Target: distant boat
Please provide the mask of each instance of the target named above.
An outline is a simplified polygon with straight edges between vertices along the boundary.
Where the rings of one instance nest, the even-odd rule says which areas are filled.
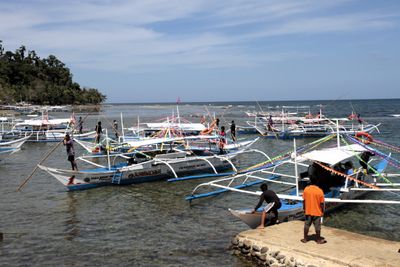
[[[3,139],[0,143],[0,160],[2,160],[9,156],[10,155],[20,150],[21,146],[31,137],[29,136],[22,138],[13,140],[9,140],[5,141]]]
[[[66,133],[73,134],[75,139],[86,140],[94,140],[96,133],[95,131],[87,131],[80,133],[76,130],[72,131],[72,122],[70,118],[56,119],[48,118],[46,115],[41,118],[37,119],[39,118],[25,120],[21,122],[16,123],[13,127],[11,131],[2,133],[4,138],[12,138],[16,136],[22,137],[30,135],[28,142],[56,142],[60,141],[64,138]]]
[[[400,114],[392,114],[389,116],[396,117],[400,117]]]

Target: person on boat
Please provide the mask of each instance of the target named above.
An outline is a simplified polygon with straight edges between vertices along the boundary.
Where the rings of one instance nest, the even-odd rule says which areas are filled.
[[[354,174],[353,165],[354,164],[350,161],[348,161],[344,163],[344,172],[346,175],[350,175]]]
[[[371,156],[375,156],[375,153],[369,151],[364,151],[360,156],[360,158],[359,162],[361,166],[362,166],[364,170],[367,174],[373,172],[373,168],[370,166],[368,164],[369,161]]]
[[[354,173],[353,167],[353,163],[350,161],[348,161],[344,163],[344,173],[349,176],[353,175]],[[353,180],[349,182],[351,186],[354,185],[354,181]]]
[[[226,144],[226,138],[225,127],[223,126],[221,126],[221,130],[219,134],[219,152],[220,154],[224,154],[224,148]]]
[[[234,142],[236,142],[236,126],[234,121],[232,120],[230,128],[231,133],[231,137]]]
[[[321,188],[316,185],[316,180],[314,176],[310,176],[310,184],[304,189],[302,197],[303,197],[303,208],[305,215],[304,234],[304,238],[300,241],[304,243],[309,241],[308,233],[310,227],[313,223],[315,228],[316,234],[316,242],[319,244],[327,243],[325,239],[321,237],[321,229],[322,219],[325,209],[325,203],[324,194]]]
[[[78,122],[78,128],[79,134],[82,134],[83,132],[83,122],[82,117],[79,117]]]
[[[99,121],[98,124],[97,124],[95,129],[96,133],[96,137],[95,141],[96,143],[100,143],[101,133],[102,135],[102,130],[101,121]]]
[[[363,123],[363,119],[362,119],[360,114],[358,112],[357,116],[357,120],[359,124],[362,124]]]
[[[267,127],[268,131],[273,131],[273,127],[274,121],[273,123],[272,115],[269,115],[269,118],[267,123]]]
[[[115,133],[115,137],[117,141],[119,137],[118,132],[118,124],[116,120],[113,120],[113,129]]]
[[[68,161],[70,161],[72,169],[73,170],[78,171],[77,165],[75,159],[75,153],[73,144],[73,140],[71,139],[69,134],[67,133],[63,141],[63,143],[66,147],[66,149],[68,157]]]
[[[206,125],[206,117],[203,115],[202,114],[200,121],[201,124]]]
[[[308,166],[307,174],[309,179],[314,179],[314,184],[320,188],[326,193],[330,191],[331,183],[331,173],[320,166],[323,165],[327,165],[323,163],[318,164],[314,161],[312,164]]]
[[[265,221],[267,212],[268,213],[272,213],[275,215],[274,216],[271,220],[270,226],[271,225],[276,224],[278,221],[278,209],[281,208],[281,203],[279,198],[274,191],[268,189],[268,185],[265,183],[260,186],[262,193],[260,197],[260,199],[258,203],[252,212],[253,213],[255,213],[261,206],[264,201],[268,204],[270,203],[274,203],[272,207],[268,210],[263,209],[260,226],[257,228],[264,228]]]

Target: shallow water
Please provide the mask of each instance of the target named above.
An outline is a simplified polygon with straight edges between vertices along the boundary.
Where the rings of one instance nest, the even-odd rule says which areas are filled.
[[[5,233],[5,239],[0,244],[0,266],[212,266],[249,266],[232,255],[228,249],[231,236],[249,228],[231,215],[226,209],[254,207],[258,199],[233,193],[196,201],[190,204],[183,199],[201,180],[173,183],[161,182],[147,183],[129,186],[113,186],[77,192],[66,192],[62,185],[42,171],[37,171],[22,192],[16,192],[17,187],[29,174],[38,162],[55,144],[38,144],[30,143],[0,165],[0,231]],[[324,221],[326,225],[374,236],[400,241],[398,226],[400,207],[388,205],[368,205],[357,204],[346,206],[327,216]],[[370,123],[381,123],[381,134],[374,135],[381,140],[399,146],[400,119],[388,115],[400,113],[400,100],[367,100],[352,102],[353,107]],[[118,118],[123,111],[125,126],[135,124],[139,114],[141,122],[168,116],[176,110],[174,105],[106,105],[100,114],[91,116],[85,121],[85,127],[92,128],[99,119],[105,127],[112,128],[107,122]],[[246,118],[243,111],[255,109],[254,103],[216,103],[207,107],[210,114],[216,113],[226,126],[233,118],[237,125],[243,125]],[[303,101],[299,102],[280,102],[260,103],[265,111],[268,106],[287,105],[310,105],[315,114],[318,104],[327,105],[322,112],[335,117],[347,116],[351,111],[350,101]],[[255,145],[270,155],[277,155],[292,148],[292,141],[261,139]],[[190,114],[208,114],[203,104],[183,104],[179,107],[181,116],[193,121],[199,121],[199,117],[189,117]],[[64,149],[60,146],[45,163],[44,165],[69,168]],[[255,163],[263,159],[258,156],[247,156],[241,159],[243,164]],[[398,197],[387,193],[370,193],[367,198]],[[312,140],[298,140],[299,145]],[[299,228],[299,239],[303,233]],[[225,108],[229,104],[233,107]]]

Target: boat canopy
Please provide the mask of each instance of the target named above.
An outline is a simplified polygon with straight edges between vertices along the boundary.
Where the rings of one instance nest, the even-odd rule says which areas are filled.
[[[338,147],[329,148],[318,150],[314,150],[310,152],[303,154],[297,156],[297,161],[301,162],[309,160],[313,161],[317,161],[331,165],[333,165],[355,156],[356,154],[358,155],[367,150],[360,145],[356,144],[349,145]]]
[[[150,129],[160,129],[173,128],[177,128],[188,131],[201,131],[205,129],[206,128],[203,124],[199,123],[175,123],[164,122],[160,123],[145,123],[146,127]]]
[[[36,120],[26,120],[23,122],[15,124],[15,127],[26,126],[36,126],[49,125],[53,125],[68,124],[70,121],[70,119],[53,119],[45,120],[39,119],[41,120],[34,119]]]
[[[124,142],[126,143],[133,147],[138,147],[158,144],[176,142],[180,141],[193,140],[201,140],[216,139],[219,137],[217,136],[189,136],[187,137],[183,137],[163,138],[152,138],[144,140],[140,140],[128,141]]]

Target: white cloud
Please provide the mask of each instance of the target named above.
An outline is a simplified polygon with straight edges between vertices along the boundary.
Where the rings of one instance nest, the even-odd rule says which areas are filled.
[[[38,51],[40,55],[55,54],[64,61],[76,66],[92,69],[106,69],[138,71],[148,70],[152,68],[165,68],[179,66],[207,68],[249,66],[271,61],[285,60],[291,57],[304,56],[304,52],[290,51],[271,51],[262,55],[249,49],[253,42],[272,36],[300,34],[315,34],[335,31],[339,32],[356,31],[370,29],[382,29],[394,26],[392,18],[384,13],[372,12],[368,10],[335,14],[331,9],[351,4],[353,1],[262,1],[240,0],[224,2],[220,1],[202,0],[180,1],[176,0],[114,1],[109,0],[99,1],[30,1],[10,1],[2,4],[0,12],[0,32],[6,48],[10,46],[15,48],[23,44],[29,48]]]

